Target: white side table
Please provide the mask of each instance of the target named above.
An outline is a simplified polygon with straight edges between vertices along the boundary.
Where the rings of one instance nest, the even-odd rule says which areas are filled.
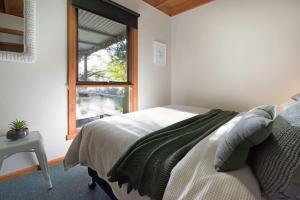
[[[14,141],[9,140],[5,137],[7,136],[0,137],[0,171],[4,159],[12,155],[13,154],[21,152],[35,152],[36,155],[44,177],[47,183],[49,191],[53,187],[51,181],[48,171],[47,157],[46,156],[43,145],[42,138],[39,132],[35,131],[36,132],[30,132],[28,136],[24,138]]]

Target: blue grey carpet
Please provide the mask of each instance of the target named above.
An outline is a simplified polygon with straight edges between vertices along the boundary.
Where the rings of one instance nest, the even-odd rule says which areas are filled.
[[[91,180],[87,172],[87,168],[79,166],[73,168],[68,171],[64,171],[62,165],[58,165],[50,169],[50,175],[53,185],[53,189],[49,191],[47,190],[47,186],[42,175],[41,171],[18,178],[14,180],[3,183],[0,184],[0,200],[97,200],[110,200],[110,198],[97,186],[95,190],[89,190],[88,184]]]

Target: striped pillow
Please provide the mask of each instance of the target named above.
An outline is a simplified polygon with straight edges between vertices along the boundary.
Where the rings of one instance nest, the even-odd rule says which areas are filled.
[[[250,164],[254,171],[266,197],[273,200],[282,199],[287,199],[300,200],[300,103],[297,103],[281,113],[274,121],[271,127],[272,134],[266,141],[254,148],[251,152]]]

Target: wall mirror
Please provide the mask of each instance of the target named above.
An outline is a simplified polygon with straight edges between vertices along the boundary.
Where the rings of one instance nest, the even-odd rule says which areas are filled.
[[[35,2],[37,0],[0,0],[0,61],[15,62],[31,63],[35,61],[36,55],[35,21],[36,7]]]

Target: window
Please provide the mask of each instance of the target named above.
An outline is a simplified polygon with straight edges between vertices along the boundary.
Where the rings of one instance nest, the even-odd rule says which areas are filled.
[[[71,139],[75,137],[79,129],[84,125],[92,121],[105,117],[119,115],[123,113],[131,112],[137,110],[137,29],[125,23],[111,19],[115,16],[109,16],[109,18],[97,13],[90,12],[84,9],[74,6],[70,0],[68,7],[68,57],[69,55],[68,86],[69,120],[69,132],[66,139]]]
[[[101,118],[108,116],[120,115],[122,113],[126,113],[130,111],[129,106],[129,100],[130,94],[129,87],[77,87],[76,100],[76,127],[79,128],[87,123],[95,120]]]

